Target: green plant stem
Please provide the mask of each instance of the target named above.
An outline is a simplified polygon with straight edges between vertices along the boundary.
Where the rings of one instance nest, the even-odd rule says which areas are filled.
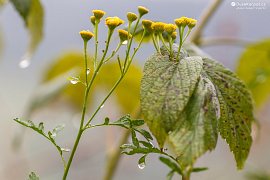
[[[176,59],[178,59],[180,55],[181,48],[183,44],[183,36],[185,28],[186,27],[182,27],[182,25],[179,29],[179,45],[177,54]]]
[[[159,50],[157,46],[156,40],[154,34],[155,33],[151,33],[152,40],[155,48],[158,53],[159,51]]]
[[[95,47],[94,62],[93,60],[94,64],[94,72],[96,69],[97,60],[98,52],[98,26],[99,22],[97,19],[95,22],[94,29],[94,33],[95,43]]]
[[[173,58],[173,47],[172,49],[173,45],[172,39],[170,34],[168,38],[169,40],[169,45],[170,53],[170,57]]]
[[[190,39],[192,43],[198,44],[198,42],[201,36],[203,30],[213,15],[224,0],[213,0],[210,5],[206,9],[203,13],[200,19],[201,19],[200,22],[197,27],[194,31]]]
[[[168,46],[167,46],[165,41],[162,35],[162,33],[159,33],[158,35],[160,38],[162,42],[164,47],[166,48],[169,53],[170,51],[170,50]]]
[[[94,81],[97,75],[99,70],[102,65],[108,51],[109,45],[111,38],[111,37],[113,33],[111,30],[109,30],[108,35],[106,46],[103,56],[92,77],[90,82],[86,88],[85,91],[84,101],[83,106],[82,114],[80,123],[80,127],[74,144],[72,150],[66,167],[64,170],[64,174],[62,179],[65,180],[68,174],[70,167],[70,166],[72,162],[76,151],[81,137],[84,130],[84,123],[85,115],[86,111],[87,103],[89,92]]]
[[[87,54],[87,41],[84,41],[84,52],[85,58],[84,56],[85,66],[85,81],[87,87],[88,85],[88,72],[87,74],[88,69]]]

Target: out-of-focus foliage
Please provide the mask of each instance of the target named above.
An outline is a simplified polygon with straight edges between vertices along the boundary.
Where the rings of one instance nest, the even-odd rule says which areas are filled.
[[[83,75],[84,65],[84,58],[82,53],[74,52],[70,52],[62,55],[53,61],[53,63],[49,66],[45,72],[42,84],[46,84],[53,83],[57,79],[67,79],[68,75],[69,74],[76,77],[79,77],[81,81],[85,80]],[[139,87],[141,76],[142,76],[140,68],[133,63],[123,81],[118,87],[113,95],[119,103],[121,109],[125,112],[132,112],[139,104]],[[90,106],[93,102],[95,96],[98,91],[105,92],[105,93],[109,91],[120,76],[120,73],[117,61],[112,60],[112,62],[109,62],[102,67],[94,83],[94,87],[90,90],[89,99],[88,101]],[[84,92],[84,84],[80,83],[72,84],[66,80],[66,82],[60,87],[58,91],[51,92],[51,99],[54,99],[58,97],[64,97],[68,99],[75,109],[80,110],[83,102]],[[46,103],[47,97],[38,96],[34,100],[33,104],[35,104],[38,106],[43,105],[43,103],[34,103],[36,102],[45,101]],[[93,76],[93,68],[91,59],[89,65],[90,72],[89,77]]]
[[[0,0],[0,9],[1,7],[2,6],[6,3],[6,0]]]
[[[265,172],[257,171],[259,172],[251,172],[246,175],[246,179],[249,180],[270,180],[270,174],[269,174]]]
[[[28,46],[27,51],[25,54],[30,58],[37,48],[43,37],[43,26],[44,20],[43,22],[44,16],[43,8],[41,2],[38,0],[10,0],[10,1],[21,16],[24,21],[27,28],[29,32],[30,38],[30,42]]]
[[[270,95],[270,39],[267,39],[249,46],[243,53],[240,58],[236,71],[240,78],[246,83],[248,87],[251,91],[257,107],[261,106],[266,102]]]

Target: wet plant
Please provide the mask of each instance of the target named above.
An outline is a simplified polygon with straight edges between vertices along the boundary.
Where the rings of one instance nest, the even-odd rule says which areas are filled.
[[[64,169],[63,180],[67,178],[73,159],[82,136],[84,132],[96,127],[109,126],[117,126],[127,129],[131,132],[131,143],[124,144],[120,147],[123,153],[128,155],[141,154],[138,164],[139,169],[144,169],[146,157],[151,154],[159,154],[161,162],[167,165],[171,169],[166,178],[171,179],[174,174],[179,174],[183,180],[189,180],[192,173],[207,170],[207,168],[193,167],[196,160],[206,152],[215,149],[219,133],[223,139],[225,139],[234,155],[238,169],[242,169],[246,160],[252,143],[251,130],[251,125],[254,120],[252,99],[249,92],[243,82],[232,72],[216,61],[210,58],[193,45],[185,42],[197,22],[194,18],[181,17],[174,20],[175,24],[146,20],[141,18],[150,11],[146,7],[138,6],[138,15],[131,12],[127,13],[127,28],[115,30],[125,22],[118,17],[106,17],[105,22],[108,32],[104,50],[99,55],[99,27],[104,18],[105,12],[101,10],[94,10],[90,20],[93,26],[93,32],[86,30],[80,32],[84,45],[84,76],[69,77],[70,83],[75,84],[82,83],[85,87],[84,101],[82,109],[80,125],[72,150],[60,147],[54,139],[64,126],[58,126],[51,131],[45,132],[43,123],[35,124],[31,121],[15,120],[22,125],[32,129],[47,139],[55,146],[61,157]],[[141,81],[141,111],[144,119],[139,119],[126,115],[115,121],[105,118],[104,123],[94,125],[93,121],[104,104],[124,78],[146,35],[150,37],[156,50],[148,59],[145,64],[143,77]],[[116,55],[120,74],[119,78],[108,93],[100,103],[90,118],[86,120],[88,95],[100,70],[107,62],[112,60]],[[119,38],[119,43],[113,51],[109,52],[111,40],[116,31]],[[87,52],[89,41],[94,41],[94,58],[90,61]],[[141,38],[135,47],[134,39],[140,26],[142,29]],[[125,54],[122,58],[118,53],[120,48],[125,48]],[[153,146],[151,132],[157,141],[158,147]],[[146,123],[151,133],[139,127]],[[69,159],[65,160],[63,156],[64,152],[70,152]],[[29,177],[30,179],[39,178],[32,172]],[[170,144],[169,151],[165,151],[165,143]],[[93,64],[93,69],[89,69],[89,63]],[[143,139],[137,138],[138,133]]]

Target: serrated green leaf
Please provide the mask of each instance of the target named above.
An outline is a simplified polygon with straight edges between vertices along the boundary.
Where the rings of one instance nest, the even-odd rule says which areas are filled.
[[[145,141],[139,141],[140,145],[141,144],[147,148],[152,148],[154,146],[150,143]]]
[[[266,39],[264,40],[259,42],[251,45],[247,47],[240,57],[238,61],[238,66],[237,64],[236,72],[240,78],[242,80],[246,83],[248,88],[250,89],[255,102],[257,107],[260,107],[266,103],[270,96],[270,43],[270,39]]]
[[[28,178],[28,180],[39,180],[39,177],[33,172],[31,172]]]
[[[166,56],[159,54],[155,54],[147,60],[144,69],[144,74],[141,83],[141,106],[144,117],[147,124],[149,128],[153,134],[156,138],[160,146],[162,148],[168,132],[173,130],[181,112],[182,112],[189,100],[195,88],[202,69],[202,60],[199,56],[190,57],[186,57],[180,60],[180,62],[171,61],[167,55]]]
[[[144,120],[140,119],[134,119],[136,120],[132,120],[131,123],[132,127],[136,127],[144,125],[145,121],[144,123]]]
[[[138,165],[142,170],[144,168],[146,163],[145,162],[146,156],[148,155],[143,155],[138,161]]]
[[[138,133],[139,132],[143,137],[144,135],[144,138],[148,140],[149,142],[149,140],[153,140],[153,138],[149,132],[143,129],[136,129]]]
[[[234,154],[237,165],[239,169],[243,168],[245,160],[247,159],[252,142],[251,131],[251,124],[254,120],[252,99],[250,93],[247,88],[241,80],[233,73],[215,61],[204,57],[204,70],[215,85],[218,93],[218,97],[220,105],[220,114],[221,114],[218,125],[221,136],[226,140],[229,145],[231,150]]]
[[[136,136],[136,134],[134,130],[132,130],[131,133],[132,138],[132,142],[135,146],[139,147],[139,141]]]
[[[192,171],[193,172],[199,172],[208,170],[208,168],[206,167],[195,167],[197,168],[193,168]]]
[[[159,156],[159,160],[166,165],[173,171],[178,173],[180,176],[182,173],[182,172],[178,165],[170,160],[169,158],[161,156],[160,158]]]
[[[168,139],[171,143],[175,152],[178,157],[178,161],[183,168],[192,167],[197,158],[199,157],[207,151],[215,148],[217,141],[218,134],[217,127],[217,120],[218,116],[215,108],[218,108],[214,102],[217,101],[216,97],[216,93],[213,85],[209,80],[205,78],[201,78],[198,83],[197,87],[180,117],[179,118],[177,124],[175,124],[176,128],[175,130],[169,133]]]

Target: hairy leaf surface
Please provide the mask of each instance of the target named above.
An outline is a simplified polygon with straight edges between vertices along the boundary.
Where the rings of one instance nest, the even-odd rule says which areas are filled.
[[[149,127],[152,132],[156,137],[160,146],[163,147],[164,142],[166,138],[168,132],[174,129],[176,123],[179,119],[179,116],[187,104],[195,88],[202,69],[202,59],[199,57],[187,57],[181,60],[180,63],[169,60],[168,56],[158,55],[160,54],[154,54],[146,63],[144,69],[144,74],[143,78],[141,82],[141,105],[144,116]]]

